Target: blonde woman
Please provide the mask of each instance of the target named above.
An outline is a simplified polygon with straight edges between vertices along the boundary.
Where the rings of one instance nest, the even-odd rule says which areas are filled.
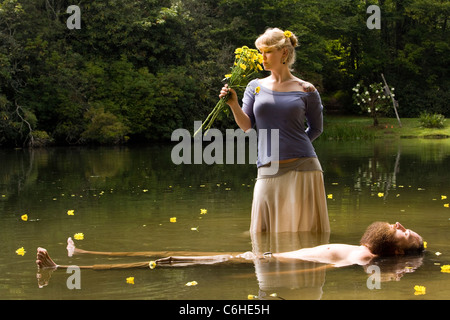
[[[277,28],[270,28],[256,40],[255,45],[263,56],[263,65],[265,70],[271,73],[268,77],[251,81],[245,90],[241,109],[236,93],[226,85],[222,88],[219,98],[231,93],[227,102],[233,113],[236,123],[244,132],[256,126],[257,130],[265,130],[279,129],[279,152],[277,157],[271,154],[270,146],[272,146],[271,135],[267,134],[265,139],[258,138],[258,175],[254,190],[250,232],[287,232],[310,231],[326,232],[330,231],[322,169],[312,143],[323,131],[323,108],[319,93],[311,84],[296,77],[291,73],[291,68],[295,62],[295,48],[297,44],[297,38],[291,31],[283,31]],[[275,175],[268,169],[273,161],[278,161],[278,171]]]

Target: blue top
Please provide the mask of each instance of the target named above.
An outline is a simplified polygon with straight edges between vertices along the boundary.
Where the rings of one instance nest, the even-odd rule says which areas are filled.
[[[279,129],[279,156],[278,160],[307,157],[317,157],[313,146],[312,141],[319,137],[323,130],[323,107],[320,96],[317,90],[313,92],[305,92],[299,91],[283,92],[273,91],[260,85],[258,78],[250,82],[245,91],[243,99],[243,111],[249,116],[253,128],[255,124],[258,131],[258,155],[257,166],[258,168],[271,162],[271,148],[272,144],[271,139],[271,129]],[[261,129],[267,129],[265,136],[262,134]]]

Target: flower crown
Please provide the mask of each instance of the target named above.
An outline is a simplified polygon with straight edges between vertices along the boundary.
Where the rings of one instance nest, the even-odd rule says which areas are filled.
[[[285,38],[291,38],[292,36],[292,32],[287,30],[283,32],[285,33],[284,34]]]

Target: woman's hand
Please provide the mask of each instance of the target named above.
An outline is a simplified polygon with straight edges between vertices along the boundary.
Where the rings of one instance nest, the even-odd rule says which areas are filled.
[[[227,83],[225,84],[220,93],[219,97],[220,99],[230,94],[226,102],[229,106],[232,111],[236,122],[241,129],[245,132],[251,128],[251,121],[249,117],[241,108],[239,104],[238,97],[234,89],[229,88]]]
[[[221,89],[219,97],[220,99],[228,95],[229,93],[229,97],[227,101],[226,102],[230,107],[234,104],[238,104],[238,98],[236,93],[235,90],[228,87],[228,84],[224,84],[226,85]]]

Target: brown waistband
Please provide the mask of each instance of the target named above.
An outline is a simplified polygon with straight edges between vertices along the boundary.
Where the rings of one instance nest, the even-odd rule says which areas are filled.
[[[270,164],[265,165],[258,168],[258,172],[257,179],[274,178],[282,175],[288,172],[293,170],[298,171],[323,171],[320,163],[317,157],[306,157],[304,158],[300,158],[294,161],[286,163],[279,163],[279,167],[276,174],[267,174],[271,168],[273,170],[270,166]]]

